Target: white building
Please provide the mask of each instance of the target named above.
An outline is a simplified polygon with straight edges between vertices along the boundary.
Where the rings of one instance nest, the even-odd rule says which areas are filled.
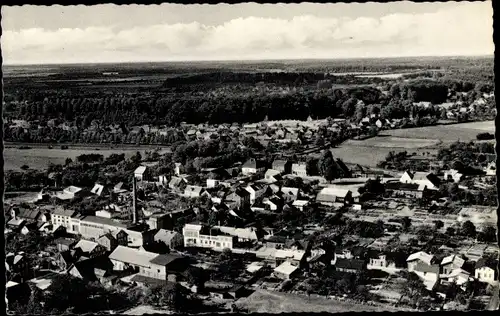
[[[216,250],[221,250],[226,248],[233,249],[233,243],[236,241],[234,237],[223,233],[217,230],[211,229],[207,227],[197,224],[186,224],[183,229],[184,247],[193,247],[210,248]]]
[[[292,174],[301,177],[306,177],[307,175],[307,169],[306,164],[305,164],[296,163],[292,164]]]
[[[147,168],[146,166],[139,166],[134,172],[134,177],[135,177],[137,181],[143,181],[145,177],[145,175]]]
[[[498,262],[496,259],[495,261],[491,260],[486,260],[485,258],[481,258],[477,263],[475,269],[475,277],[481,282],[487,283],[493,285],[498,284]]]
[[[61,226],[65,228],[67,232],[72,233],[74,233],[78,231],[78,227],[76,226],[72,223],[73,217],[74,216],[76,215],[76,211],[72,210],[69,210],[61,208],[56,208],[53,212],[51,216],[51,223],[53,227],[54,231],[59,227]]]

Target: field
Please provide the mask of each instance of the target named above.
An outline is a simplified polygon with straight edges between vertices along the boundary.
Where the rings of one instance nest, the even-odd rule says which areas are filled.
[[[374,312],[387,310],[390,311],[398,311],[398,309],[389,306],[385,307],[369,305],[355,304],[337,300],[330,300],[325,298],[313,297],[309,298],[298,295],[278,292],[273,292],[259,289],[247,298],[240,299],[235,305],[247,309],[250,313],[254,312],[259,313],[277,313],[300,312],[306,312],[310,313],[317,312],[328,312],[332,313],[339,312]]]
[[[485,132],[494,133],[495,129],[494,121],[486,121],[482,122],[477,122],[434,126],[414,128],[389,130],[381,132],[379,136],[360,141],[356,140],[349,140],[337,148],[331,149],[334,157],[339,158],[348,163],[358,164],[373,167],[385,158],[390,151],[408,151],[410,154],[414,152],[418,154],[427,153],[435,154],[439,148],[456,141],[468,141],[475,140],[477,134]]]
[[[70,149],[63,150],[56,148],[51,149],[39,146],[39,148],[33,147],[30,149],[19,149],[16,147],[8,147],[4,149],[4,170],[20,170],[20,166],[27,165],[32,169],[45,169],[49,163],[60,164],[64,164],[66,158],[70,158],[74,161],[78,155],[93,153],[100,154],[106,157],[112,154],[120,154],[124,153],[127,158],[130,157],[138,151],[144,156],[145,151],[154,149],[140,146],[138,147],[127,147],[112,149],[101,148],[96,150],[99,146],[93,145],[86,147],[80,146],[73,149],[70,144]]]

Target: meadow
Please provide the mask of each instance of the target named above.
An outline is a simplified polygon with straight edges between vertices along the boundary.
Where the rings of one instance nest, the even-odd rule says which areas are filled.
[[[495,133],[495,127],[494,121],[485,121],[481,122],[476,122],[433,126],[414,128],[389,130],[381,132],[379,136],[360,141],[358,140],[349,140],[345,142],[340,146],[331,150],[335,158],[339,158],[348,163],[358,164],[371,167],[375,167],[377,163],[385,159],[388,153],[392,151],[406,151],[419,154],[426,153],[436,154],[440,148],[456,141],[471,141],[476,140],[476,135],[484,132]]]
[[[50,163],[59,164],[64,164],[66,159],[70,158],[74,161],[79,155],[93,153],[103,155],[105,158],[112,154],[120,154],[124,153],[126,158],[130,157],[138,151],[144,156],[145,152],[152,150],[152,148],[140,147],[106,148],[100,148],[98,151],[96,145],[92,145],[87,147],[80,146],[75,148],[71,148],[64,150],[57,148],[50,149],[46,147],[39,148],[33,147],[30,149],[20,149],[16,147],[8,147],[4,149],[4,170],[16,170],[20,171],[21,166],[26,165],[33,169],[45,169]]]

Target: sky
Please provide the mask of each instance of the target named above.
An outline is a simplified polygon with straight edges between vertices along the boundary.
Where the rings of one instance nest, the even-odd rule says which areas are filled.
[[[282,59],[323,59],[383,57],[492,55],[494,51],[493,34],[493,11],[491,2],[455,2],[417,3],[402,1],[389,3],[283,4],[267,4],[246,3],[242,4],[194,5],[166,4],[156,5],[38,6],[2,7],[2,36],[1,41],[4,64],[37,64],[162,61]]]

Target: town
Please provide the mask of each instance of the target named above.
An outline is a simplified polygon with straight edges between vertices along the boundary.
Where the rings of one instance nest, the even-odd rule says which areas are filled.
[[[434,155],[418,157],[392,152],[378,168],[353,164],[334,157],[336,136],[358,137],[349,121],[335,119],[312,120],[303,121],[265,121],[257,124],[233,125],[182,125],[179,129],[186,141],[166,152],[154,150],[128,158],[117,153],[105,158],[97,152],[80,156],[61,165],[49,165],[42,190],[30,200],[13,197],[4,206],[6,217],[6,268],[8,272],[7,295],[9,310],[19,313],[125,311],[145,305],[178,312],[223,311],[248,311],[253,297],[273,294],[302,296],[305,303],[321,297],[335,304],[363,303],[365,308],[392,310],[426,310],[493,309],[498,307],[498,249],[496,226],[496,168],[493,144],[482,141],[451,144]],[[378,132],[383,130],[376,115],[362,123]],[[101,182],[89,183],[94,172],[105,174]],[[260,135],[271,135],[267,145]],[[89,184],[76,187],[73,182]]]

